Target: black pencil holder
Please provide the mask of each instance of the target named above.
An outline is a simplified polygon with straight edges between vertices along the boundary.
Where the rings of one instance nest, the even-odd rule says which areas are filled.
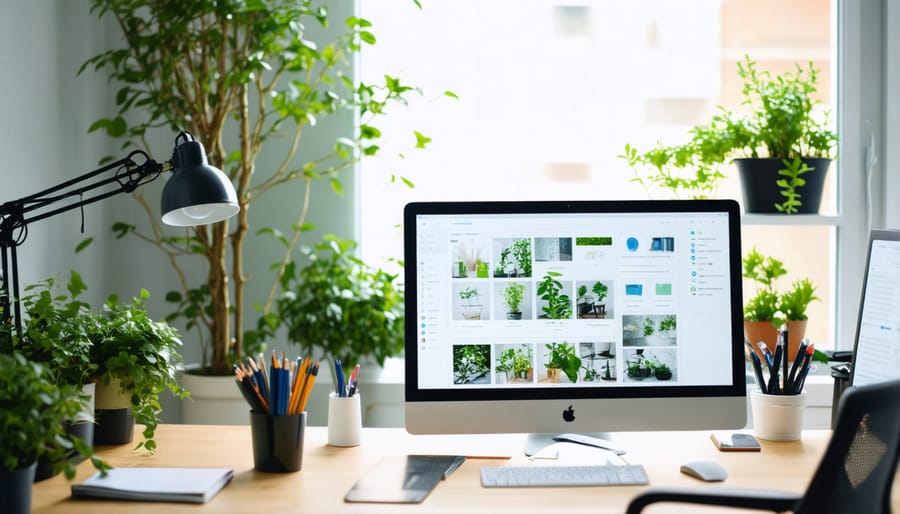
[[[290,472],[295,472],[301,469],[302,465],[303,443],[307,413],[292,415],[276,415],[266,414],[250,411],[250,419],[253,451],[254,467],[258,471],[279,473]]]

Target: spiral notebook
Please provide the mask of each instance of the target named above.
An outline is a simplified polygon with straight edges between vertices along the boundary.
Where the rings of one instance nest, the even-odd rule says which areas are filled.
[[[166,468],[144,467],[111,468],[105,477],[98,472],[80,484],[76,484],[71,487],[73,497],[145,501],[200,503],[206,503],[231,481],[234,471],[230,468]]]

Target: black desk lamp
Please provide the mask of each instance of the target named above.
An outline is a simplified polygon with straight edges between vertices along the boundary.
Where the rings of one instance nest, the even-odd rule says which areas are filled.
[[[45,190],[20,199],[0,204],[0,248],[2,255],[2,272],[0,288],[0,311],[3,323],[14,321],[16,332],[21,337],[22,325],[16,247],[24,243],[31,223],[96,202],[121,193],[130,193],[139,187],[154,180],[164,172],[173,171],[173,176],[164,187],[161,200],[162,222],[175,226],[193,226],[214,223],[231,217],[240,210],[235,191],[231,182],[222,171],[209,165],[204,148],[189,132],[180,132],[176,138],[172,159],[161,164],[151,159],[147,153],[139,150],[120,160]],[[69,202],[55,208],[48,207],[61,202]],[[104,174],[114,170],[113,174],[104,178]]]

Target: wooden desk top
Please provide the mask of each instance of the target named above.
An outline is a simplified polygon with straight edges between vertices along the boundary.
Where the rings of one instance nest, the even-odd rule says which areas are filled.
[[[480,466],[530,462],[521,454],[525,436],[518,434],[463,436],[411,436],[401,429],[364,428],[362,445],[352,448],[328,447],[326,427],[307,427],[302,469],[297,473],[272,474],[253,471],[249,426],[221,426],[163,425],[157,430],[158,451],[152,455],[131,451],[131,445],[96,449],[112,466],[221,466],[234,468],[235,479],[206,505],[74,500],[70,498],[70,483],[61,475],[33,486],[32,513],[206,512],[271,514],[282,512],[359,512],[363,513],[402,512],[513,512],[620,513],[640,487],[524,488],[481,488],[479,470]],[[627,449],[627,461],[645,465],[652,486],[741,487],[769,488],[803,492],[831,434],[827,431],[808,431],[800,442],[780,443],[762,441],[762,452],[718,452],[706,432],[659,432],[614,434],[615,442]],[[353,483],[387,454],[434,454],[509,455],[511,460],[469,458],[457,471],[435,489],[423,503],[407,505],[345,503],[342,499]],[[713,459],[726,466],[730,477],[721,484],[705,484],[680,473],[679,466],[687,461]],[[693,512],[697,509],[666,504],[648,512]],[[94,472],[88,462],[80,464],[74,484],[84,480]],[[900,501],[894,500],[894,510],[900,513]]]

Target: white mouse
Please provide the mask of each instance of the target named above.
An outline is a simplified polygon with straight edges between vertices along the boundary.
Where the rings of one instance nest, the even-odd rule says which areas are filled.
[[[682,473],[689,475],[704,481],[724,481],[728,474],[726,469],[716,462],[712,461],[697,461],[683,464],[680,469]]]

